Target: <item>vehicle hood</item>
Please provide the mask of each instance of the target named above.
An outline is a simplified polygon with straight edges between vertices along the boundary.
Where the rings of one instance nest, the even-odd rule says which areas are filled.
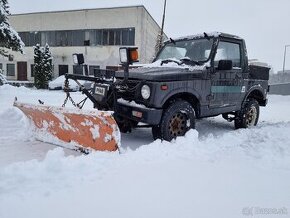
[[[130,69],[129,72],[129,79],[137,80],[156,81],[174,81],[189,80],[201,78],[205,75],[206,70],[204,69],[192,69],[184,67],[185,68],[171,67],[154,67],[150,68],[146,67],[139,67],[141,68]],[[122,71],[118,71],[117,73],[116,71],[116,76],[119,80],[120,79],[124,78],[124,72]]]

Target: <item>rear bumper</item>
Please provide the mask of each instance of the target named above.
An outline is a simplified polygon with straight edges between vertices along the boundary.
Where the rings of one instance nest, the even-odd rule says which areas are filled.
[[[151,125],[158,125],[160,122],[162,115],[163,110],[162,109],[146,108],[137,107],[126,105],[119,103],[118,102],[115,106],[115,112],[116,114],[125,118],[139,122],[145,123]],[[135,115],[138,114],[138,117]]]

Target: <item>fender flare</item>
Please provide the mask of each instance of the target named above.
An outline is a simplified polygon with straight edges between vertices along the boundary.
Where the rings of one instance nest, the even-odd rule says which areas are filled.
[[[242,102],[242,104],[247,100],[251,93],[255,92],[253,91],[258,91],[261,95],[263,98],[264,101],[266,99],[266,95],[262,86],[258,85],[255,85],[251,87],[246,94]]]
[[[189,101],[191,104],[194,101],[196,101],[199,103],[197,104],[193,104],[192,105],[195,109],[197,114],[201,113],[200,112],[201,101],[201,97],[196,90],[195,90],[191,88],[178,88],[171,91],[162,99],[161,104],[163,108],[168,101],[168,100],[175,96],[182,95],[180,96],[187,95],[194,97],[192,99],[193,101]],[[182,99],[186,100],[188,99],[184,98]]]

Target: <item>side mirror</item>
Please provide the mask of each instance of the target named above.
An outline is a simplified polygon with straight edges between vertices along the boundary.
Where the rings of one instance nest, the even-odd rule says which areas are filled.
[[[220,60],[218,63],[218,70],[232,70],[233,68],[233,64],[232,60]]]

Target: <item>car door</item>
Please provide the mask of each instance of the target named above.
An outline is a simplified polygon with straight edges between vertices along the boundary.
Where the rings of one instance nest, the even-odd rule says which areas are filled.
[[[218,46],[214,61],[215,67],[215,72],[213,75],[211,82],[211,92],[210,109],[218,109],[218,113],[226,112],[234,109],[237,105],[240,99],[241,94],[243,90],[242,83],[242,79],[241,50],[241,42],[238,41],[224,40],[221,39]],[[227,66],[223,66],[224,63],[229,64],[228,60],[232,62],[232,67]]]

